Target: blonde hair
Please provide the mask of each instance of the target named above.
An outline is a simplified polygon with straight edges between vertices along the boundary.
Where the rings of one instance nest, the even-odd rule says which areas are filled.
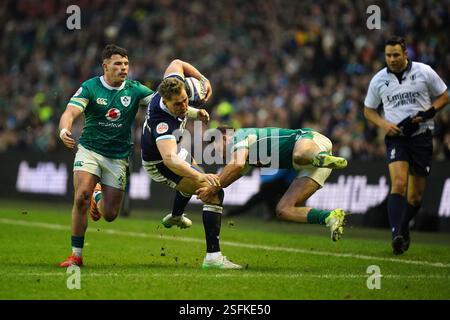
[[[181,95],[182,89],[185,89],[184,83],[180,80],[176,78],[172,77],[170,77],[163,80],[158,87],[158,91],[163,99],[167,100],[171,100],[173,96],[177,95]]]

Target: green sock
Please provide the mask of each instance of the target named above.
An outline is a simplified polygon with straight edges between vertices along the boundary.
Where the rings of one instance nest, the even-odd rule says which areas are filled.
[[[325,219],[330,215],[331,211],[327,210],[321,210],[313,208],[308,212],[307,217],[307,222],[310,224],[326,224]]]

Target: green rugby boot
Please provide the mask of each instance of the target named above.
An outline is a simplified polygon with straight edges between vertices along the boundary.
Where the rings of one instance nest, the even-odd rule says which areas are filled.
[[[346,167],[347,167],[347,161],[345,158],[333,156],[328,153],[323,152],[318,154],[313,158],[312,165],[316,167],[335,169],[342,169]]]
[[[345,215],[347,214],[341,209],[336,209],[332,211],[331,211],[330,215],[325,219],[326,225],[328,227],[330,227],[331,235],[331,239],[336,242],[340,239],[344,231]]]

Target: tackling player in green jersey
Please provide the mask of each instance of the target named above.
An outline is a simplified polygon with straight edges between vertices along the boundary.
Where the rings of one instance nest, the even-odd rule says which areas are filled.
[[[212,196],[238,179],[246,173],[250,167],[267,167],[279,169],[293,168],[299,173],[279,202],[276,209],[277,214],[280,219],[301,223],[326,224],[331,230],[331,237],[333,241],[339,240],[343,232],[345,213],[342,209],[328,210],[320,210],[304,206],[306,200],[322,187],[333,169],[341,169],[347,167],[347,159],[331,156],[332,144],[327,137],[311,129],[249,128],[233,130],[225,127],[220,127],[222,139],[215,139],[215,151],[229,159],[220,176],[220,186],[211,186],[198,189],[196,193],[201,200],[208,201]]]
[[[102,215],[106,221],[112,221],[118,216],[124,196],[127,177],[128,163],[128,157],[131,151],[132,141],[131,129],[139,106],[147,106],[153,91],[137,81],[127,79],[129,68],[128,54],[126,50],[115,45],[107,45],[104,49],[102,54],[104,75],[86,80],[70,100],[65,111],[61,117],[59,125],[61,139],[66,146],[71,149],[75,148],[77,144],[71,133],[73,121],[84,113],[85,119],[82,135],[79,140],[78,147],[74,162],[74,204],[72,210],[72,254],[67,260],[60,264],[61,268],[73,265],[82,266],[82,250],[84,243],[84,237],[87,227],[87,217],[86,213],[90,206],[91,217],[97,221]]]

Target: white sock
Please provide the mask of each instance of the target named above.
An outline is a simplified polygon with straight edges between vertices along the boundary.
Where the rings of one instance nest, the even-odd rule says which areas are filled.
[[[206,260],[212,260],[216,259],[222,255],[220,251],[219,252],[207,253],[206,256]]]
[[[83,248],[72,247],[72,253],[77,257],[81,258],[82,256],[82,252]]]

